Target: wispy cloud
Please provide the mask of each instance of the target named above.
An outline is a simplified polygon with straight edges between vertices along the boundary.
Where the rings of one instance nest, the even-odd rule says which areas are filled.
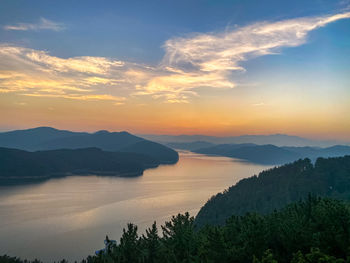
[[[60,31],[65,29],[64,25],[62,23],[58,23],[44,18],[40,18],[39,22],[35,23],[19,23],[11,25],[5,25],[3,28],[6,30],[25,31],[34,30],[32,31],[47,30]]]
[[[350,18],[350,12],[327,16],[307,18],[300,18],[270,23],[266,22],[258,23],[244,27],[236,28],[222,32],[206,34],[198,34],[184,38],[175,38],[168,40],[165,44],[166,54],[163,60],[163,64],[177,69],[180,68],[186,69],[187,68],[191,71],[208,72],[244,70],[240,64],[240,62],[256,57],[274,53],[283,47],[294,47],[305,43],[307,34],[311,31],[328,24],[341,19]]]
[[[185,37],[178,37],[170,39],[164,43],[164,47],[166,52],[159,68],[165,72],[158,76],[153,78],[140,88],[137,94],[148,94],[154,97],[163,97],[170,102],[187,102],[189,95],[196,95],[196,90],[202,87],[221,88],[234,88],[236,84],[232,77],[232,72],[243,72],[247,70],[242,66],[242,62],[256,57],[278,53],[282,48],[299,46],[305,43],[309,32],[332,22],[342,19],[350,18],[350,12],[324,16],[299,18],[275,22],[262,22],[242,27],[230,29],[220,32],[202,33],[192,34]]]
[[[332,22],[342,19],[350,18],[350,12],[326,16],[299,18],[275,22],[262,22],[239,28],[235,28],[221,32],[217,32],[202,34],[195,34],[185,37],[180,37],[169,39],[164,46],[166,53],[162,62],[163,67],[172,68],[174,73],[158,78],[157,90],[153,88],[153,79],[145,88],[146,92],[153,93],[159,90],[172,92],[180,87],[181,91],[206,86],[218,88],[230,88],[235,86],[235,82],[231,78],[231,73],[235,71],[245,71],[241,62],[257,57],[279,52],[281,48],[288,47],[295,47],[305,43],[309,32]]]
[[[117,104],[123,103],[128,96],[148,96],[171,103],[188,103],[193,96],[198,96],[202,87],[218,88],[232,88],[236,86],[232,73],[246,71],[241,62],[257,57],[281,52],[282,48],[299,46],[305,43],[309,32],[337,20],[350,18],[350,12],[324,16],[299,18],[274,22],[262,22],[242,27],[237,27],[220,32],[202,33],[192,34],[185,37],[172,38],[164,43],[165,54],[160,64],[156,67],[108,58],[87,56],[83,57],[61,58],[53,56],[47,52],[10,45],[0,45],[0,92],[14,92],[28,96],[62,97],[68,99],[93,100],[101,100],[112,101]]]

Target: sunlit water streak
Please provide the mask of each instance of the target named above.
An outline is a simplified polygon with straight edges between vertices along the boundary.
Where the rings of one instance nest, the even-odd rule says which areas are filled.
[[[75,176],[50,180],[42,183],[29,185],[0,187],[0,254],[8,254],[30,259],[37,258],[49,262],[65,258],[71,261],[80,260],[103,246],[103,241],[106,233],[112,238],[119,239],[123,229],[129,221],[138,225],[141,232],[155,220],[161,225],[173,215],[189,211],[194,217],[202,205],[214,194],[221,191],[242,179],[253,175],[268,167],[223,157],[206,156],[187,152],[181,152],[179,162],[174,165],[166,165],[145,171],[143,176],[135,178],[102,177],[94,176]]]

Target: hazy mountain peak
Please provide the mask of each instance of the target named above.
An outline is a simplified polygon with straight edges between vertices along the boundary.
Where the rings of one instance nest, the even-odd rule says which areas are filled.
[[[96,132],[93,134],[100,135],[108,134],[111,133],[107,130],[100,130]]]

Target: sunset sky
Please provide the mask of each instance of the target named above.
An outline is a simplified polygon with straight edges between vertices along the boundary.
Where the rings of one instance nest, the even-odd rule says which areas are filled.
[[[80,131],[94,131],[104,129],[115,131],[125,130],[139,134],[201,134],[221,136],[249,134],[268,134],[281,133],[314,138],[350,140],[350,1],[343,0],[249,1],[213,1],[166,0],[132,1],[34,1],[2,0],[0,4],[0,131],[43,126]]]

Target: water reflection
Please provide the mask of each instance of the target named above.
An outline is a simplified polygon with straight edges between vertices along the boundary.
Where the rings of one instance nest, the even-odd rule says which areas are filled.
[[[93,176],[78,176],[54,179],[38,184],[0,187],[0,254],[9,254],[32,259],[36,257],[47,261],[58,260],[64,256],[70,260],[79,260],[100,247],[106,234],[116,239],[120,237],[123,228],[127,222],[133,222],[139,225],[141,231],[155,220],[160,224],[176,213],[188,211],[193,215],[197,213],[200,207],[214,194],[225,189],[241,179],[257,173],[268,167],[239,161],[228,158],[207,156],[186,152],[181,152],[179,162],[174,165],[167,165],[145,171],[144,176],[133,178],[101,177]]]

